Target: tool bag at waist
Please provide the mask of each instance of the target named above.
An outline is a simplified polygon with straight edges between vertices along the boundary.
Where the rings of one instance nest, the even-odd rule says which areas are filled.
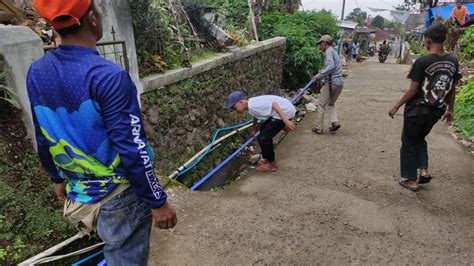
[[[92,204],[86,204],[78,202],[73,201],[68,198],[64,205],[64,212],[63,214],[66,219],[76,227],[79,231],[85,235],[89,234],[97,225],[97,221],[101,206],[102,206],[107,202],[114,197],[118,195],[131,186],[128,184],[119,184],[114,190],[100,201],[96,203]]]

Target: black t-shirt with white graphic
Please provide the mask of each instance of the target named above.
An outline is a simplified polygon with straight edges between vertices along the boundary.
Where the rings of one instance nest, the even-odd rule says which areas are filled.
[[[431,54],[418,58],[415,62],[407,78],[420,83],[417,94],[409,101],[405,104],[405,117],[428,114],[442,116],[444,113],[448,104],[446,101],[446,97],[453,88],[453,83],[459,80],[461,77],[458,61],[456,57],[450,54],[439,55],[435,54]]]

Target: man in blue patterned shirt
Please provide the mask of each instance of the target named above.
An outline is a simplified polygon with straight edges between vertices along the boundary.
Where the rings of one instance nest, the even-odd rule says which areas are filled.
[[[104,254],[109,265],[146,265],[148,256],[151,225],[153,219],[159,228],[165,229],[174,227],[177,221],[175,212],[167,201],[167,197],[154,174],[153,153],[147,142],[143,127],[136,88],[129,76],[123,69],[101,57],[96,50],[96,43],[102,36],[102,10],[93,0],[35,0],[34,5],[39,15],[46,19],[62,37],[62,45],[57,49],[48,53],[31,65],[27,78],[27,87],[31,105],[36,132],[36,139],[41,162],[56,186],[55,191],[59,198],[76,204],[99,205],[97,227],[99,235],[106,243]],[[130,184],[123,192],[116,192],[124,184]]]

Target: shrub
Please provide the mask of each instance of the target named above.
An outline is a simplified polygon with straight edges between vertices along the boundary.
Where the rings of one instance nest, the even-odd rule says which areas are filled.
[[[472,139],[474,138],[474,77],[472,77],[468,83],[458,92],[456,96],[455,113],[456,124],[462,129],[466,136]]]
[[[322,35],[328,34],[334,37],[338,31],[337,21],[335,17],[328,12],[320,11],[322,12],[299,12],[284,14],[275,12],[264,14],[261,25],[259,29],[259,36],[264,39],[280,36],[287,38],[287,47],[283,71],[283,84],[284,88],[292,88],[304,86],[311,78],[323,65],[323,55],[319,50],[317,42]]]
[[[471,27],[467,28],[463,36],[460,41],[461,48],[460,59],[474,66],[474,26],[469,26]]]

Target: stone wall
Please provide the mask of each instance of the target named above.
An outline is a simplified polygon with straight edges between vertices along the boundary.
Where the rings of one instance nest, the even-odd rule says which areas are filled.
[[[234,49],[233,52],[218,55],[213,58],[193,64],[192,68],[182,69],[163,74],[145,78],[142,82],[145,93],[141,94],[142,109],[145,119],[145,128],[148,138],[156,152],[156,159],[161,169],[169,170],[177,165],[171,165],[188,158],[208,144],[217,128],[245,121],[246,117],[226,111],[224,108],[227,97],[230,92],[236,90],[245,90],[250,97],[265,94],[280,94],[280,88],[282,80],[282,60],[285,53],[286,41],[283,37],[269,40],[254,44],[242,49]]]

